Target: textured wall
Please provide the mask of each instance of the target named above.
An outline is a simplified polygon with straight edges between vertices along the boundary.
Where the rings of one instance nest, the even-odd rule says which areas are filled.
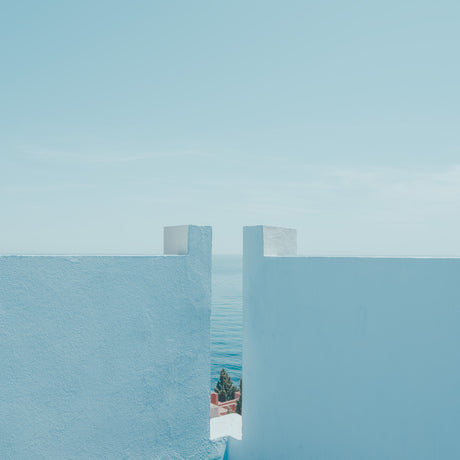
[[[292,254],[296,244],[292,232],[266,227],[248,227],[244,233],[244,364],[243,442],[230,441],[229,459],[276,459],[285,458],[340,459],[425,459],[460,458],[460,365],[460,259],[264,257],[264,238],[271,254]]]
[[[165,230],[165,253],[175,246],[188,248],[188,255],[140,257],[0,257],[0,458],[28,459],[157,458],[204,458],[213,456],[209,442],[209,416],[211,228],[190,226],[186,231]],[[171,242],[175,233],[187,238],[186,244]]]

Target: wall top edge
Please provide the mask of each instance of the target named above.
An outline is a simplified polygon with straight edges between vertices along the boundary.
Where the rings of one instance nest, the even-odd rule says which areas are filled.
[[[278,229],[296,231],[296,229],[291,227],[284,227],[276,226],[264,225],[260,224],[260,225],[247,226],[243,226],[243,229],[257,229],[255,228],[271,230],[272,229]]]
[[[0,259],[9,258],[66,258],[70,259],[77,258],[122,258],[126,259],[131,258],[138,258],[136,259],[145,258],[159,258],[182,257],[189,254],[182,255],[170,254],[166,255],[162,254],[146,254],[142,255],[136,254],[6,254],[4,255],[0,255]]]
[[[263,257],[270,259],[373,259],[386,259],[411,260],[415,259],[444,260],[449,259],[456,260],[460,260],[460,256],[315,256],[317,255],[311,256],[306,255],[294,256],[286,256],[266,255]]]
[[[180,224],[176,225],[166,225],[163,227],[175,227],[180,226],[194,227],[203,228],[210,228],[213,226],[211,225],[206,225],[188,224]]]

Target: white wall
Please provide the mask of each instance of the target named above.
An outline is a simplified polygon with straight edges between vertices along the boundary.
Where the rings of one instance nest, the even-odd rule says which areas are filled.
[[[261,226],[244,228],[244,271],[243,440],[230,442],[229,459],[236,459],[423,459],[460,458],[460,273],[460,259],[394,258],[334,258],[282,257],[284,251],[288,256],[295,250],[293,232]],[[264,238],[271,253],[279,257],[264,257]]]
[[[209,441],[209,416],[211,227],[184,226],[180,229],[170,228],[165,230],[165,252],[171,253],[176,248],[188,255],[147,257],[0,257],[0,458],[66,459],[77,458],[213,458]],[[185,237],[187,241],[172,240]]]

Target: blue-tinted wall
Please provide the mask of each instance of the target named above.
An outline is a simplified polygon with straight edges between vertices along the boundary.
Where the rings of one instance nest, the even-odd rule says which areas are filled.
[[[229,459],[260,459],[301,458],[324,459],[425,459],[460,458],[460,390],[460,259],[396,258],[332,258],[282,257],[295,251],[295,232],[267,227],[249,227],[244,230],[244,253],[243,442],[231,442]]]
[[[209,440],[209,400],[211,273],[211,228],[188,226],[179,229],[167,229],[165,235],[165,252],[183,254],[153,257],[0,257],[0,458],[25,459],[205,458],[214,456]]]

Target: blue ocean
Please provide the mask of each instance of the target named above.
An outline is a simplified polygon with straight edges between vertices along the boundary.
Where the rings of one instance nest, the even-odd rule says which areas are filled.
[[[242,255],[214,255],[213,260],[212,277],[212,303],[211,326],[211,388],[214,389],[222,367],[226,370],[237,387],[242,374],[242,334],[243,320],[242,297]]]

